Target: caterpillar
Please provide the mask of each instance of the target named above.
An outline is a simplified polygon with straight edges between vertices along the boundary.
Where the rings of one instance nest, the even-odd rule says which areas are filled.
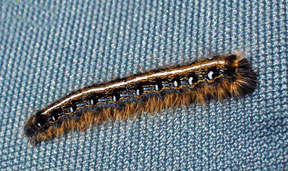
[[[168,68],[135,75],[125,78],[84,88],[72,93],[43,109],[38,111],[27,120],[23,133],[27,136],[30,143],[35,145],[58,136],[62,136],[68,132],[74,130],[85,131],[90,125],[100,124],[109,119],[113,120],[118,119],[125,120],[132,116],[146,112],[153,113],[173,107],[178,107],[194,103],[205,103],[213,99],[221,101],[224,99],[232,97],[238,98],[250,94],[255,90],[257,83],[256,74],[252,69],[250,63],[239,53],[221,55],[186,65]]]

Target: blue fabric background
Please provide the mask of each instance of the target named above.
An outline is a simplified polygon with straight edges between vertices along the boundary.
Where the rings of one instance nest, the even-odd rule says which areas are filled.
[[[288,169],[288,114],[287,95],[288,25],[287,0],[232,0],[222,1],[210,0],[204,1],[154,0],[129,0],[61,1],[7,0],[1,2],[0,35],[0,156],[1,170],[24,170],[58,169],[69,170],[94,168],[99,170],[118,169],[147,170],[152,169],[168,170],[261,169]],[[75,132],[36,147],[30,146],[23,134],[23,127],[27,118],[36,111],[72,91],[94,83],[99,83],[141,72],[172,65],[186,63],[208,55],[231,52],[236,50],[243,50],[258,75],[259,83],[253,95],[237,100],[230,99],[223,102],[211,102],[205,106],[195,105],[162,112],[155,115],[145,115],[130,119],[126,122],[116,121],[93,127],[85,132]]]

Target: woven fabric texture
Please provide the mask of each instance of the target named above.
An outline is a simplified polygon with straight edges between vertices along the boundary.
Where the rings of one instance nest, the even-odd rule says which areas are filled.
[[[171,0],[118,0],[99,0],[91,1],[65,0],[61,1],[33,0],[1,0],[0,25],[0,170],[83,170],[87,169],[106,170],[175,170],[260,169],[275,170],[288,169],[288,139],[287,70],[288,52],[287,48],[288,32],[287,0],[226,0],[189,1]],[[23,129],[26,119],[40,109],[71,92],[83,87],[150,70],[189,62],[211,55],[232,52],[236,50],[243,51],[257,73],[259,82],[256,91],[251,95],[239,100],[229,99],[221,103],[213,101],[205,105],[193,105],[161,112],[154,115],[144,115],[125,121],[109,121],[99,126],[95,126],[84,132],[75,132],[34,147],[29,145],[23,134]]]

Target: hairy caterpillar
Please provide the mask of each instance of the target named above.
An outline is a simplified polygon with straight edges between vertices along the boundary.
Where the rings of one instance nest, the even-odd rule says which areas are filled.
[[[24,132],[32,144],[37,144],[42,141],[52,139],[53,137],[60,136],[72,130],[86,130],[90,125],[99,124],[109,119],[126,119],[136,114],[147,112],[151,113],[172,107],[178,107],[182,105],[187,105],[191,103],[204,103],[212,99],[221,100],[231,97],[240,97],[253,92],[256,86],[256,75],[247,60],[240,54],[237,53],[229,55],[215,56],[213,58],[182,66],[160,70],[132,76],[122,79],[102,84],[91,86],[72,93],[50,105],[29,118],[26,124]]]

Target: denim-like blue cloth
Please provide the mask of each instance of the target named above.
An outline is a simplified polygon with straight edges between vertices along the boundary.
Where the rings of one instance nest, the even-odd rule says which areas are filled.
[[[103,0],[87,1],[67,0],[59,1],[7,0],[1,2],[0,23],[0,145],[0,170],[83,170],[87,169],[108,170],[177,170],[260,169],[275,170],[288,169],[288,111],[287,98],[288,25],[287,0],[262,0],[254,1],[240,0],[222,1],[210,0],[204,1],[156,0]],[[75,132],[34,147],[30,146],[23,134],[23,129],[26,119],[39,109],[75,90],[93,84],[101,83],[140,72],[189,62],[208,56],[221,53],[230,53],[238,49],[244,52],[258,75],[259,83],[256,90],[253,94],[242,99],[228,99],[221,103],[213,101],[205,105],[193,105],[161,112],[154,115],[144,115],[125,121],[109,121],[103,124],[89,129],[85,132]]]

